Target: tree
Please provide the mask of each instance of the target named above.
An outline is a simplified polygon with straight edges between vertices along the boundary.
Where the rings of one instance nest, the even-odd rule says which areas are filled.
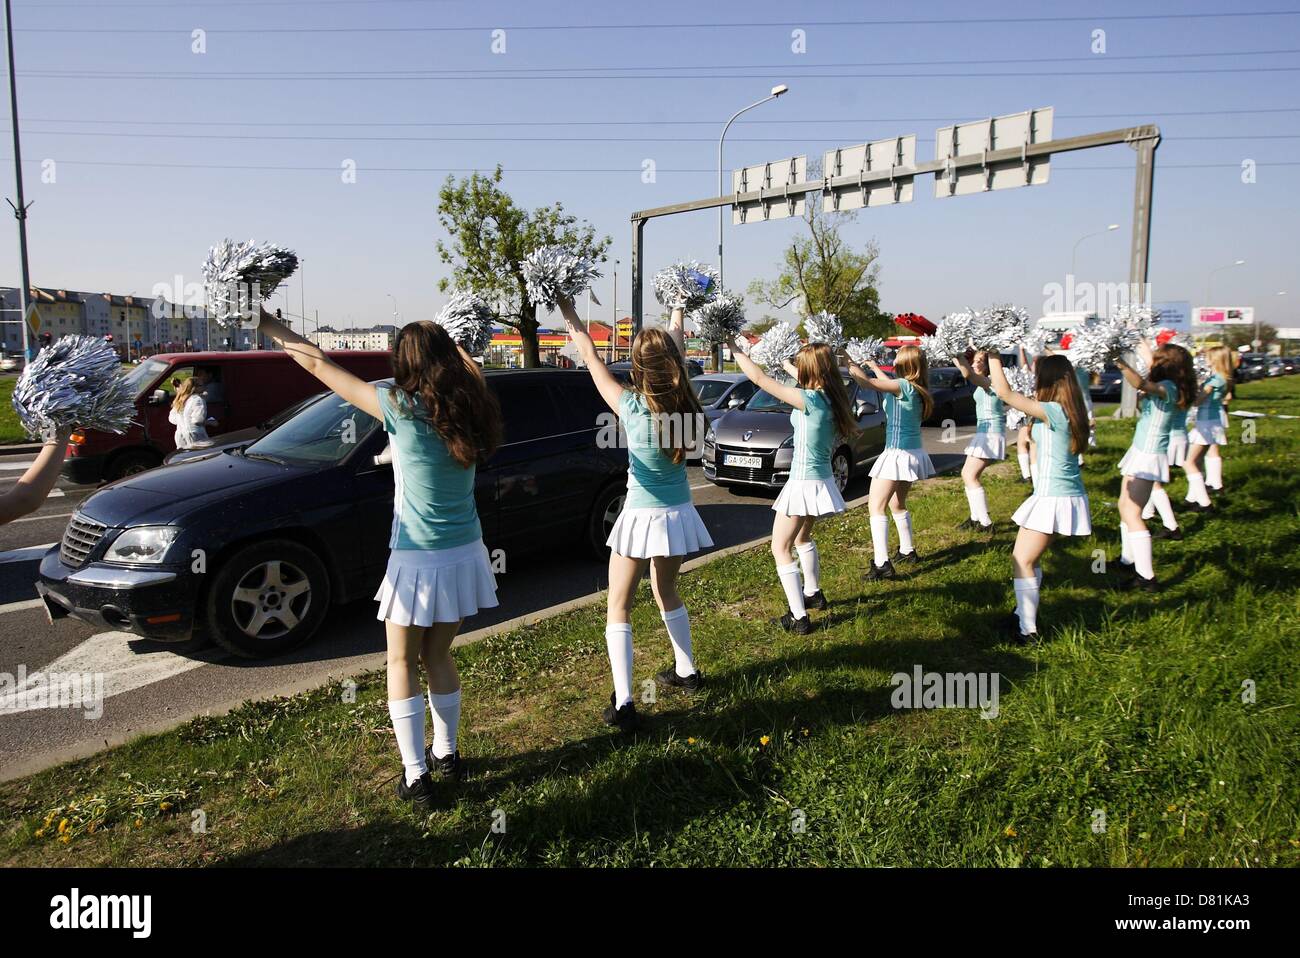
[[[1218,332],[1218,338],[1226,345],[1234,349],[1241,346],[1253,347],[1256,332],[1254,325],[1232,325],[1223,327]],[[1268,324],[1261,324],[1259,331],[1261,347],[1266,349],[1277,340],[1277,328]]]
[[[566,213],[560,203],[527,211],[517,206],[500,185],[503,175],[500,165],[491,176],[476,173],[458,181],[450,174],[439,192],[438,220],[450,236],[449,242],[437,241],[437,250],[442,262],[452,267],[452,276],[439,281],[439,291],[470,290],[493,304],[498,321],[521,334],[524,367],[539,367],[537,304],[529,299],[521,266],[527,255],[540,246],[559,244],[602,262],[612,238],[596,239],[594,227]]]
[[[749,324],[745,331],[753,335],[760,336],[781,320],[765,313],[762,318]]]
[[[775,281],[754,280],[748,288],[749,296],[779,310],[797,302],[810,313],[826,311],[839,316],[846,336],[861,337],[871,335],[885,337],[892,331],[892,315],[879,310],[878,274],[878,246],[873,241],[861,250],[854,250],[842,237],[841,228],[855,219],[856,213],[825,213],[818,198],[810,198],[803,218],[808,233],[794,238],[783,254],[779,276]]]

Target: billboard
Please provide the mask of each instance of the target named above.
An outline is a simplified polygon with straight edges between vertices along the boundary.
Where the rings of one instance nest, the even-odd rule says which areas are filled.
[[[1192,324],[1191,318],[1192,310],[1190,302],[1184,301],[1170,301],[1166,302],[1153,303],[1151,307],[1159,313],[1159,326],[1172,329],[1177,333],[1190,333]]]
[[[1253,307],[1220,307],[1198,307],[1195,311],[1195,324],[1202,326],[1253,325],[1255,320]]]

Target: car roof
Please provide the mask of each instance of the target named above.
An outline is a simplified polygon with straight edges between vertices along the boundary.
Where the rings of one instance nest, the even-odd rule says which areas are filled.
[[[229,351],[208,351],[161,353],[146,357],[141,361],[158,360],[166,363],[183,362],[211,363],[235,361],[242,362],[276,361],[293,360],[286,351],[275,349],[261,350]],[[384,350],[326,350],[326,356],[379,356],[390,357],[392,352]]]
[[[739,382],[747,378],[743,373],[737,373],[716,372],[712,373],[704,373],[699,376],[693,378],[692,382],[710,381]]]

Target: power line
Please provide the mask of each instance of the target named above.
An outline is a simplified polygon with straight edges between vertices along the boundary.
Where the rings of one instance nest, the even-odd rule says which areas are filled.
[[[1300,15],[1300,10],[1274,10],[1270,11],[1230,11],[1151,14],[1108,14],[1037,16],[848,19],[844,20],[795,20],[732,22],[672,22],[529,24],[504,25],[499,23],[469,26],[434,26],[276,27],[214,28],[205,30],[209,34],[440,33],[467,32],[489,32],[494,30],[543,31],[609,30],[618,31],[723,29],[727,30],[783,27],[806,28],[813,27],[960,26],[1039,23],[1204,20],[1278,17]],[[139,35],[189,33],[188,29],[147,28],[55,27],[51,28],[20,28],[14,32],[48,33],[134,34]]]

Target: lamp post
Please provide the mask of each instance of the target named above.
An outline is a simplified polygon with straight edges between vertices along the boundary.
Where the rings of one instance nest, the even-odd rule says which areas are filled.
[[[1213,277],[1219,272],[1245,264],[1245,259],[1239,259],[1232,262],[1211,270],[1207,276],[1206,306],[1213,306]]]
[[[398,311],[397,302],[395,296],[391,292],[386,294],[393,302],[393,312],[394,326],[398,326]]]
[[[1072,252],[1072,257],[1071,276],[1077,275],[1077,252],[1080,244],[1086,239],[1102,235],[1108,232],[1114,231],[1119,229],[1119,224],[1110,224],[1103,230],[1086,234],[1078,239],[1074,244]]]

